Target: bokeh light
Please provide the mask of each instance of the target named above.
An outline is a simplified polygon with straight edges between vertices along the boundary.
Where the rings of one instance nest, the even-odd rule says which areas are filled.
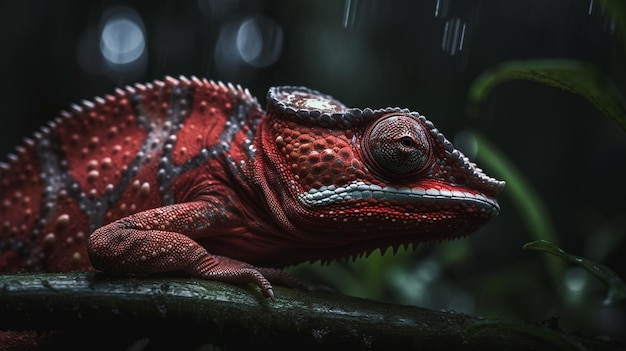
[[[100,47],[102,54],[107,61],[114,65],[125,65],[133,62],[140,58],[145,51],[145,41],[143,31],[137,21],[124,16],[115,16],[107,21],[104,26],[101,34]]]
[[[122,73],[127,80],[142,73],[147,63],[146,36],[142,19],[134,10],[128,7],[115,7],[101,15],[101,26],[88,28],[82,33],[77,50],[77,57],[79,65],[86,71],[93,74],[100,74],[109,73],[116,77]]]
[[[225,24],[222,28],[219,35],[214,53],[215,57],[215,62],[217,70],[221,72],[235,72],[246,66],[250,67],[259,68],[266,67],[276,62],[281,55],[283,43],[283,30],[276,22],[269,18],[261,15],[257,15]]]

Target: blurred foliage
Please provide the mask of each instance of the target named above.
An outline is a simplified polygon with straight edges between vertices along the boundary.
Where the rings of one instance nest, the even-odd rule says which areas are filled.
[[[520,170],[503,154],[483,136],[479,133],[475,133],[477,149],[476,155],[477,161],[481,164],[485,165],[491,169],[495,177],[506,181],[507,185],[505,194],[509,196],[528,229],[529,237],[535,240],[545,240],[557,243],[559,242],[558,236],[553,227],[549,215],[550,212],[542,200],[533,187]],[[550,274],[555,287],[563,276],[564,266],[561,261],[546,259],[545,263]]]
[[[349,295],[436,308],[436,304],[424,297],[433,294],[446,279],[440,272],[470,259],[472,255],[470,243],[464,239],[434,248],[419,246],[416,253],[402,249],[395,256],[388,250],[383,256],[378,250],[367,258],[331,263],[329,269],[324,269],[321,264],[296,266],[293,270],[299,274],[312,276]],[[484,103],[495,88],[505,82],[518,79],[529,80],[575,93],[587,99],[591,104],[626,130],[626,100],[615,81],[616,77],[606,75],[598,66],[574,59],[537,59],[525,61],[516,60],[503,63],[486,71],[474,80],[468,91],[469,115],[482,115]],[[535,241],[523,247],[551,253],[583,267],[609,287],[609,299],[618,300],[624,297],[624,283],[610,268],[583,258],[570,255],[558,248],[560,239],[550,220],[550,210],[521,170],[484,136],[476,131],[468,134],[474,141],[477,163],[490,170],[490,174],[507,182],[506,191],[502,194],[509,198],[527,228],[528,238]],[[498,273],[477,277],[475,284],[466,289],[478,300],[499,295],[511,300],[517,300],[520,309],[545,309],[557,307],[564,318],[570,318],[573,324],[582,322],[594,308],[593,293],[587,292],[581,297],[563,287],[565,276],[579,274],[567,269],[563,260],[549,256],[542,256],[543,266],[551,283],[546,286],[540,274],[528,274],[542,268],[533,263],[512,267]],[[626,39],[626,5],[618,0],[606,0],[602,2],[612,15],[619,33]],[[434,278],[426,279],[420,278],[420,271],[435,261]],[[578,345],[562,345],[563,340],[552,340],[564,349],[577,349]],[[544,301],[536,301],[527,294],[528,289],[534,291]],[[504,316],[508,314],[500,305],[501,310],[492,312]],[[403,284],[394,285],[394,281],[405,277]],[[524,315],[524,312],[509,311],[509,315]],[[395,288],[394,293],[384,289],[389,284]],[[454,290],[449,281],[445,288]],[[516,290],[521,296],[513,297]]]
[[[569,91],[582,96],[607,116],[613,119],[626,132],[626,100],[623,93],[615,84],[614,77],[608,76],[596,65],[573,59],[535,59],[533,60],[514,60],[503,63],[485,72],[475,79],[469,90],[468,98],[471,105],[470,111],[475,113],[496,86],[506,81],[518,79],[530,80]],[[626,3],[621,0],[601,0],[602,4],[610,14],[621,36],[623,45],[622,49],[626,49]]]
[[[509,61],[487,71],[477,78],[469,90],[469,101],[474,104],[473,111],[477,111],[477,105],[481,105],[496,86],[506,81],[517,79],[522,79],[534,81],[569,91],[583,96],[599,110],[619,124],[626,131],[626,101],[609,77],[605,76],[596,66],[579,61],[567,59],[538,59],[525,61]]]
[[[609,291],[604,303],[608,305],[616,302],[620,302],[626,298],[626,284],[613,270],[606,266],[581,257],[569,254],[552,243],[544,240],[538,240],[524,245],[524,249],[530,249],[545,252],[562,258],[568,262],[581,266],[587,271],[598,279],[608,287]]]
[[[394,254],[390,248],[383,253],[378,249],[374,251],[367,257],[354,257],[351,259],[337,260],[324,264],[319,261],[312,263],[304,263],[294,267],[287,268],[287,270],[299,276],[309,277],[307,279],[320,285],[319,288],[323,289],[328,288],[332,290],[339,289],[342,293],[353,296],[378,300],[382,300],[384,296],[385,276],[384,272],[399,264],[408,260],[412,254],[412,250],[402,247]]]
[[[600,111],[618,124],[622,129],[626,131],[626,100],[623,93],[619,88],[621,83],[619,75],[608,75],[598,66],[582,61],[570,59],[536,59],[523,61],[519,60],[508,61],[486,71],[477,78],[469,88],[468,97],[470,114],[477,115],[481,113],[485,102],[493,90],[502,83],[513,80],[529,80],[575,93],[583,97]],[[626,295],[626,287],[623,281],[611,268],[585,258],[571,255],[559,248],[558,234],[552,229],[548,215],[549,210],[520,171],[481,135],[477,134],[479,149],[477,156],[479,163],[493,169],[495,175],[507,181],[507,193],[512,199],[535,241],[525,244],[524,248],[546,252],[580,266],[608,287],[608,294],[604,301],[605,305],[618,301],[622,301]],[[589,284],[585,284],[586,278],[578,270],[568,269],[565,275],[563,266],[551,261],[547,266],[551,274],[555,287],[561,287],[566,290],[560,292],[565,299],[561,313],[580,323],[584,320],[588,320],[595,303]],[[606,0],[602,2],[613,18],[624,43],[626,44],[626,6],[621,1]],[[575,293],[583,285],[588,292]],[[534,279],[541,280],[541,274],[536,274]],[[569,289],[563,285],[573,284]],[[594,241],[591,236],[588,243]],[[614,316],[607,320],[616,320]],[[555,291],[555,298],[560,293]]]

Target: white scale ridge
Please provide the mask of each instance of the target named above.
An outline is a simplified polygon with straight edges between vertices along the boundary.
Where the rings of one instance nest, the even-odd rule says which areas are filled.
[[[427,189],[419,187],[414,188],[404,187],[380,186],[359,181],[354,181],[348,185],[342,186],[329,185],[307,191],[298,195],[299,200],[304,204],[310,206],[322,206],[349,199],[366,200],[373,198],[378,199],[414,202],[428,200],[456,200],[480,203],[497,207],[497,202],[493,199],[487,197],[479,193],[471,193],[458,190],[438,189],[431,188]]]

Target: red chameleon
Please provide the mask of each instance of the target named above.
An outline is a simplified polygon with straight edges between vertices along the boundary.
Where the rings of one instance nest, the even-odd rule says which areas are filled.
[[[238,284],[253,283],[260,287],[265,297],[274,297],[270,281],[283,282],[290,278],[279,267],[310,260],[327,261],[391,246],[467,236],[499,213],[496,197],[505,184],[486,175],[450,143],[423,115],[400,108],[370,109],[348,108],[332,97],[301,87],[276,87],[269,89],[266,113],[246,89],[205,80],[167,77],[164,81],[135,85],[95,100],[76,105],[28,139],[0,167],[0,272],[92,270],[140,273],[183,271],[192,276]]]

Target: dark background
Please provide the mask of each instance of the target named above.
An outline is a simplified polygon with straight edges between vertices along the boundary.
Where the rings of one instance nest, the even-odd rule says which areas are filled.
[[[361,108],[406,107],[428,116],[451,140],[466,131],[478,130],[520,169],[543,200],[563,250],[605,263],[626,278],[625,254],[626,220],[626,136],[619,126],[578,95],[532,82],[514,81],[502,84],[491,95],[478,118],[468,118],[467,94],[470,84],[480,73],[502,62],[516,59],[573,58],[596,64],[623,89],[624,50],[611,18],[597,0],[526,1],[504,0],[467,1],[461,0],[397,1],[356,0],[294,1],[251,1],[201,0],[197,1],[2,1],[0,7],[0,156],[9,153],[24,139],[72,103],[110,93],[121,85],[187,74],[243,85],[263,102],[268,87],[276,85],[304,85],[334,96],[348,105]],[[565,330],[615,335],[626,326],[624,309],[601,306],[606,290],[596,280],[570,265],[562,282],[550,280],[542,254],[521,249],[531,239],[527,225],[505,190],[500,199],[502,214],[469,239],[421,248],[371,277],[382,286],[376,294],[359,285],[339,284],[333,287],[350,294],[395,302],[440,308],[516,321],[538,321],[558,315]],[[108,20],[117,17],[131,18],[141,25],[146,47],[140,59],[129,65],[108,64],[100,52],[100,35]],[[583,286],[574,293],[564,287],[573,279]],[[342,266],[322,269],[321,278],[333,268],[353,272],[358,268]],[[241,50],[252,50],[252,60],[243,60]],[[237,45],[237,36],[248,33],[248,40]],[[463,36],[462,47],[458,41],[443,39]],[[472,158],[471,148],[463,149]]]

